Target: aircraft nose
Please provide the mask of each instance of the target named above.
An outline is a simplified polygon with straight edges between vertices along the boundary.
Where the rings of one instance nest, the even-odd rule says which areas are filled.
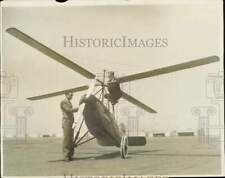
[[[83,104],[81,103],[86,103],[87,97],[86,99],[86,94],[82,95],[79,101],[79,105]]]
[[[88,98],[85,93],[80,99],[79,101],[79,105],[81,105],[83,103],[91,103],[91,101],[93,101],[92,97],[93,99],[93,95],[90,95]]]

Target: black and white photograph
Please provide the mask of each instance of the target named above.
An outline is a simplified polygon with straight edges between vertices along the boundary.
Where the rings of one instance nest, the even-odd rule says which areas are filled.
[[[96,0],[70,0],[63,2],[58,2],[54,0],[6,0],[1,2],[1,49],[0,53],[1,59],[1,177],[31,177],[35,176],[44,177],[54,176],[66,178],[89,177],[151,177],[190,176],[194,177],[217,176],[224,176],[224,101],[223,0],[121,0],[116,1]]]

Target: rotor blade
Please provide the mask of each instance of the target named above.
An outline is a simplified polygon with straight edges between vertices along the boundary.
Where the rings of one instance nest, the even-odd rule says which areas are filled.
[[[122,91],[122,98],[126,99],[126,100],[135,105],[141,108],[150,113],[158,113],[156,111],[143,103],[139,101],[133,97]]]
[[[51,58],[55,60],[73,70],[77,72],[85,77],[89,79],[91,79],[95,78],[95,75],[70,60],[63,56],[44,45],[39,42],[26,34],[15,28],[8,28],[6,31],[13,36],[22,41],[28,45],[34,48]]]
[[[70,89],[60,91],[46,94],[32,97],[26,99],[31,100],[37,100],[44,99],[52,97],[61,95],[67,93],[65,92],[69,92],[69,91],[74,93],[75,92],[83,91],[88,89],[88,87],[89,86],[86,85],[82,86]]]
[[[145,72],[130,75],[122,77],[121,77],[117,79],[120,83],[132,81],[145,78],[156,76],[169,73],[178,71],[182,70],[199,66],[208,64],[210,63],[217,62],[219,61],[219,57],[215,56],[208,56],[210,57],[203,58],[196,60],[191,61],[183,63],[170,66],[157,69]]]

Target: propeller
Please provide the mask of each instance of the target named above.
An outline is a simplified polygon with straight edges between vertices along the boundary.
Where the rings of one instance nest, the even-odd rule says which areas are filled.
[[[78,65],[72,61],[63,56],[55,51],[44,45],[31,37],[19,30],[15,28],[8,28],[6,31],[13,36],[39,51],[51,58],[58,62],[75,71],[87,78],[90,79],[96,78],[95,77],[95,75],[82,67]]]
[[[126,100],[135,105],[141,108],[150,113],[158,113],[156,111],[143,103],[139,101],[133,97],[129,95],[123,91],[121,91],[122,93],[122,98],[126,99]]]
[[[145,78],[156,76],[160,75],[174,72],[190,68],[197,67],[203,65],[205,65],[211,63],[220,61],[218,56],[210,56],[208,57],[202,58],[200,59],[187,62],[174,65],[161,68],[144,72],[130,75],[118,78],[117,77],[118,82],[122,83],[127,82],[128,82]]]
[[[67,92],[69,92],[69,91],[74,93],[75,92],[83,91],[88,89],[89,87],[87,85],[83,85],[85,86],[82,86],[74,88],[69,89],[56,92],[46,94],[32,97],[26,99],[31,100],[37,100],[44,99],[57,96],[64,94]]]

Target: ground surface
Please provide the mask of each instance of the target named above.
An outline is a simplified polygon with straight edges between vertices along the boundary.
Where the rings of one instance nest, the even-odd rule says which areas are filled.
[[[80,147],[76,150],[76,154],[74,160],[70,162],[66,162],[62,161],[61,146],[61,139],[57,138],[28,139],[28,141],[4,140],[3,146],[3,155],[4,175],[11,176],[47,176],[72,175],[124,175],[122,174],[131,175],[162,175],[205,174],[220,174],[221,166],[220,152],[219,147],[207,144],[200,144],[198,137],[184,137],[149,138],[147,146],[142,147],[129,147],[129,159],[121,160],[119,149],[115,147],[102,147],[97,145],[95,141],[89,143]]]

